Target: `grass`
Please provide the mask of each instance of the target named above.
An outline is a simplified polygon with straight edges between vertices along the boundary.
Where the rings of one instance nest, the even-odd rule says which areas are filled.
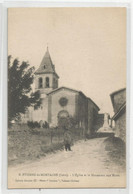
[[[8,164],[11,165],[22,163],[32,160],[32,161],[38,159],[42,157],[45,157],[48,153],[52,152],[56,152],[58,150],[62,150],[64,146],[64,137],[63,139],[64,132],[63,130],[59,130],[55,129],[54,130],[46,129],[42,129],[38,128],[34,129],[30,129],[27,125],[23,125],[16,127],[16,126],[8,131]],[[75,140],[77,140],[80,138],[78,133],[75,133]]]

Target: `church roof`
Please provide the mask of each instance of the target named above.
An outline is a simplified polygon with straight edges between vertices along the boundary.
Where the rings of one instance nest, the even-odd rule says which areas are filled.
[[[79,93],[80,91],[70,88],[62,86],[62,87],[57,88],[53,90],[46,95],[49,95],[55,93],[55,92],[63,89],[64,90],[68,90],[75,93]]]
[[[41,74],[54,73],[58,78],[58,76],[55,71],[55,67],[51,59],[50,54],[47,46],[47,50],[43,58],[39,67],[36,71],[35,74]]]
[[[48,93],[47,95],[50,95],[60,90],[64,90],[62,89],[66,90],[76,93],[78,93],[82,95],[83,96],[85,97],[83,98],[86,98],[94,104],[98,110],[99,112],[100,109],[94,102],[91,98],[86,97],[84,93],[80,91],[70,88],[62,86],[62,87],[55,89]]]

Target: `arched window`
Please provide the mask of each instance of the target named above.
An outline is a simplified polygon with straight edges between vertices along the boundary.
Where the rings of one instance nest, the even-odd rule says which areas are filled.
[[[43,86],[43,80],[41,76],[39,79],[39,88],[42,88]]]
[[[46,88],[49,88],[49,77],[46,77]]]

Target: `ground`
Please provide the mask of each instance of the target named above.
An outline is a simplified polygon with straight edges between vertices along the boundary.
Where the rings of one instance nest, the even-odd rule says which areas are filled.
[[[62,129],[36,128],[32,129],[30,128],[26,125],[17,125],[10,129],[9,128],[8,135],[8,165],[16,165],[22,163],[26,161],[34,161],[43,157],[47,155],[48,153],[57,151],[58,150],[62,150],[64,143],[64,132]],[[76,141],[83,138],[79,128],[78,130],[72,130],[72,136],[74,137],[74,141]]]
[[[67,152],[64,150],[49,154],[45,157],[33,162],[28,162],[24,164],[20,164],[16,166],[12,167],[10,166],[8,170],[10,177],[14,178],[14,171],[17,176],[17,174],[30,173],[60,173],[70,173],[68,172],[75,173],[87,173],[97,175],[104,175],[115,174],[116,176],[125,172],[125,167],[124,150],[123,144],[121,144],[121,141],[116,140],[115,141],[117,145],[113,147],[111,142],[114,141],[114,138],[103,137],[105,138],[97,138],[86,140],[81,140],[75,143],[72,147],[72,151]],[[118,149],[116,149],[116,146],[117,146]],[[112,150],[109,149],[111,148]]]

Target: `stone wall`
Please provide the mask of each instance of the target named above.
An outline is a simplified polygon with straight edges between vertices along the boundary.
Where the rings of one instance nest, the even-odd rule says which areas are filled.
[[[123,141],[126,141],[126,112],[124,112],[115,122],[115,135],[116,137],[120,137]]]

